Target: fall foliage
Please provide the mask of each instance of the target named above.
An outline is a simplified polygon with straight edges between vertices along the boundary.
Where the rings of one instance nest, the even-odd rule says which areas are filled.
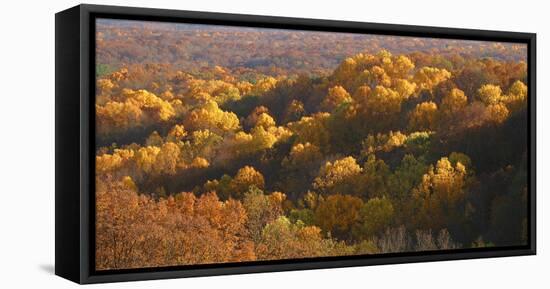
[[[100,19],[97,24],[95,201],[96,207],[96,270],[103,270],[404,252],[519,245],[527,243],[527,158],[528,83],[525,46],[519,44],[441,39],[182,24],[153,23]]]

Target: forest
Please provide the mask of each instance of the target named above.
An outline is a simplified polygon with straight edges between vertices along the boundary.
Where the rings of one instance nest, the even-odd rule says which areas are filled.
[[[320,32],[99,19],[96,25],[96,57],[95,134],[96,270],[102,270],[357,255],[513,246],[527,244],[528,164],[528,125],[527,54],[525,44]]]

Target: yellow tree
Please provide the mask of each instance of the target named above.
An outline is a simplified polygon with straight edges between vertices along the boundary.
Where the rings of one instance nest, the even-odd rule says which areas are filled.
[[[255,83],[249,93],[249,94],[254,95],[262,95],[264,94],[275,87],[278,81],[275,78],[271,77],[267,77],[259,80]]]
[[[458,114],[465,108],[468,103],[468,98],[461,89],[453,88],[448,94],[443,97],[441,104],[441,110],[446,119],[450,119]]]
[[[171,104],[163,100],[154,94],[146,90],[138,90],[136,91],[128,89],[124,89],[122,92],[123,97],[126,99],[126,103],[135,105],[136,106],[147,111],[147,110],[151,110],[155,112],[154,116],[156,120],[162,121],[166,121],[175,116],[175,111]]]
[[[499,86],[490,84],[488,84],[481,86],[478,90],[478,96],[481,101],[487,105],[492,105],[497,104],[501,101],[503,97],[501,88]]]
[[[356,162],[355,158],[350,156],[331,162],[326,162],[325,165],[320,168],[318,175],[314,180],[313,187],[321,192],[326,194],[337,193],[351,193],[357,190],[358,184],[360,180],[360,176],[362,169]]]
[[[499,124],[503,122],[507,119],[509,115],[509,111],[506,106],[502,103],[497,103],[495,104],[491,104],[487,106],[484,112],[484,118],[486,122]]]
[[[305,111],[303,102],[299,101],[300,100],[293,99],[290,104],[286,107],[283,117],[283,122],[285,123],[298,120],[305,114]]]
[[[274,119],[269,114],[265,113],[261,113],[258,117],[254,125],[257,127],[260,126],[265,130],[267,130],[272,127],[276,126],[276,123]]]
[[[329,88],[328,93],[325,98],[322,102],[320,107],[326,111],[331,111],[333,110],[343,103],[351,101],[352,99],[349,93],[341,86],[335,86],[331,88]]]
[[[138,171],[145,173],[152,173],[156,167],[155,163],[157,157],[161,150],[159,147],[153,146],[149,146],[145,147],[142,147],[137,150],[135,156],[135,160]]]
[[[424,229],[440,230],[448,226],[452,219],[461,218],[459,206],[463,204],[465,197],[467,181],[467,172],[465,166],[458,160],[454,166],[448,158],[444,157],[439,160],[434,169],[433,167],[422,177],[422,181],[412,192],[414,200],[413,202],[417,207],[418,214],[415,217],[416,223],[419,228]]]
[[[240,169],[239,169],[237,173],[230,183],[230,187],[234,197],[241,198],[245,192],[247,192],[251,187],[255,187],[262,190],[265,186],[264,176],[253,167],[249,166],[246,166]]]
[[[356,90],[353,96],[354,101],[358,103],[365,103],[371,92],[371,87],[367,85],[360,85]]]
[[[511,112],[515,112],[520,110],[526,107],[527,93],[528,95],[527,87],[522,81],[517,80],[509,87],[508,94],[504,97],[503,101]]]
[[[410,72],[415,68],[415,64],[413,63],[411,59],[404,55],[395,56],[391,62],[391,65],[384,66],[385,71],[393,78],[405,79],[409,76]]]
[[[263,106],[258,106],[254,108],[254,109],[248,116],[244,121],[244,124],[248,127],[254,127],[258,121],[258,118],[264,113],[269,115],[269,110],[267,107]]]
[[[435,130],[438,124],[438,108],[436,103],[430,101],[428,102],[423,102],[417,105],[414,110],[410,113],[409,118],[409,130],[414,131],[418,131]]]
[[[188,117],[187,121],[188,125],[194,129],[207,129],[224,133],[230,131],[234,131],[238,129],[240,125],[238,117],[234,113],[221,110],[216,102],[210,100],[200,107],[192,111]]]
[[[407,99],[412,96],[416,89],[417,85],[413,82],[410,81],[406,79],[396,79],[392,82],[394,82],[393,87],[395,91],[399,94],[402,99]]]
[[[293,146],[288,156],[283,159],[282,163],[283,167],[286,167],[291,169],[307,167],[310,167],[310,165],[318,162],[322,157],[320,150],[318,147],[308,142],[304,143],[306,144],[299,143]]]
[[[164,140],[157,131],[155,131],[149,135],[145,142],[145,145],[148,146],[156,146],[160,147],[164,142]]]
[[[386,117],[394,115],[401,111],[401,106],[403,99],[395,90],[378,85],[371,92],[369,96],[366,100],[364,111],[372,116],[377,117]]]
[[[356,75],[357,62],[353,57],[349,57],[343,60],[340,65],[334,70],[332,77],[334,82],[340,84],[344,87],[349,89]]]
[[[157,155],[153,164],[153,169],[155,174],[162,175],[166,174],[171,175],[176,174],[177,166],[180,160],[180,148],[175,144],[171,142],[166,142],[160,149],[160,151]]]
[[[296,143],[306,143],[308,142],[320,148],[324,153],[330,149],[330,133],[328,129],[328,122],[330,117],[330,113],[317,113],[312,116],[302,117],[298,122],[292,122],[288,124],[288,128],[293,132],[296,137]]]
[[[377,65],[375,65],[368,70],[364,70],[361,76],[361,77],[365,83],[372,87],[379,86],[390,87],[392,79],[391,78],[386,72],[385,69]]]
[[[109,173],[116,171],[120,171],[121,168],[130,166],[133,159],[134,159],[135,153],[133,150],[127,149],[115,149],[112,154],[104,154],[96,156],[96,172],[100,174]]]
[[[173,126],[169,132],[166,138],[167,140],[168,141],[176,143],[183,140],[183,138],[187,136],[187,132],[184,127],[185,126],[181,125],[177,124],[178,125]]]
[[[427,90],[431,92],[433,88],[442,82],[445,81],[451,77],[451,73],[445,69],[441,69],[433,67],[422,67],[416,72],[413,78],[414,82],[416,83],[419,90]]]
[[[123,89],[119,97],[121,101],[109,101],[102,105],[96,104],[96,117],[98,133],[107,135],[125,130],[142,125],[151,125],[152,121],[165,122],[169,120],[177,114],[172,104],[160,98],[154,94],[146,90],[139,90]]]

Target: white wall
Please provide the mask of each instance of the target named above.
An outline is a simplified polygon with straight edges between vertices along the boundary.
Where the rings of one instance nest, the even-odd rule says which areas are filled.
[[[549,106],[547,83],[550,67],[546,52],[550,47],[550,22],[543,1],[474,1],[468,0],[446,1],[397,1],[389,0],[369,1],[353,0],[313,1],[282,0],[264,1],[227,0],[163,1],[89,1],[98,4],[135,6],[285,16],[484,29],[536,32],[538,36],[538,166],[538,256],[350,268],[157,281],[103,285],[107,288],[144,288],[153,286],[164,288],[208,288],[212,287],[265,288],[347,288],[397,288],[401,287],[444,288],[541,288],[549,285],[550,253],[547,246],[548,230],[543,231],[543,226],[548,226],[548,199],[544,195],[550,187],[548,180],[550,176],[544,165],[550,162],[550,140],[544,126],[550,124],[550,114],[543,113]],[[36,1],[9,0],[1,2],[0,49],[0,246],[0,288],[34,287],[45,288],[68,288],[76,285],[53,275],[54,249],[54,13],[79,3],[75,1]]]

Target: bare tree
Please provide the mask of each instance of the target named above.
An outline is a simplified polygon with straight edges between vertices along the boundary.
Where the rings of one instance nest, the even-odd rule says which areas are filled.
[[[405,226],[401,226],[396,228],[387,228],[383,235],[375,239],[375,243],[376,243],[381,253],[403,252],[409,250],[411,242],[406,230]]]

